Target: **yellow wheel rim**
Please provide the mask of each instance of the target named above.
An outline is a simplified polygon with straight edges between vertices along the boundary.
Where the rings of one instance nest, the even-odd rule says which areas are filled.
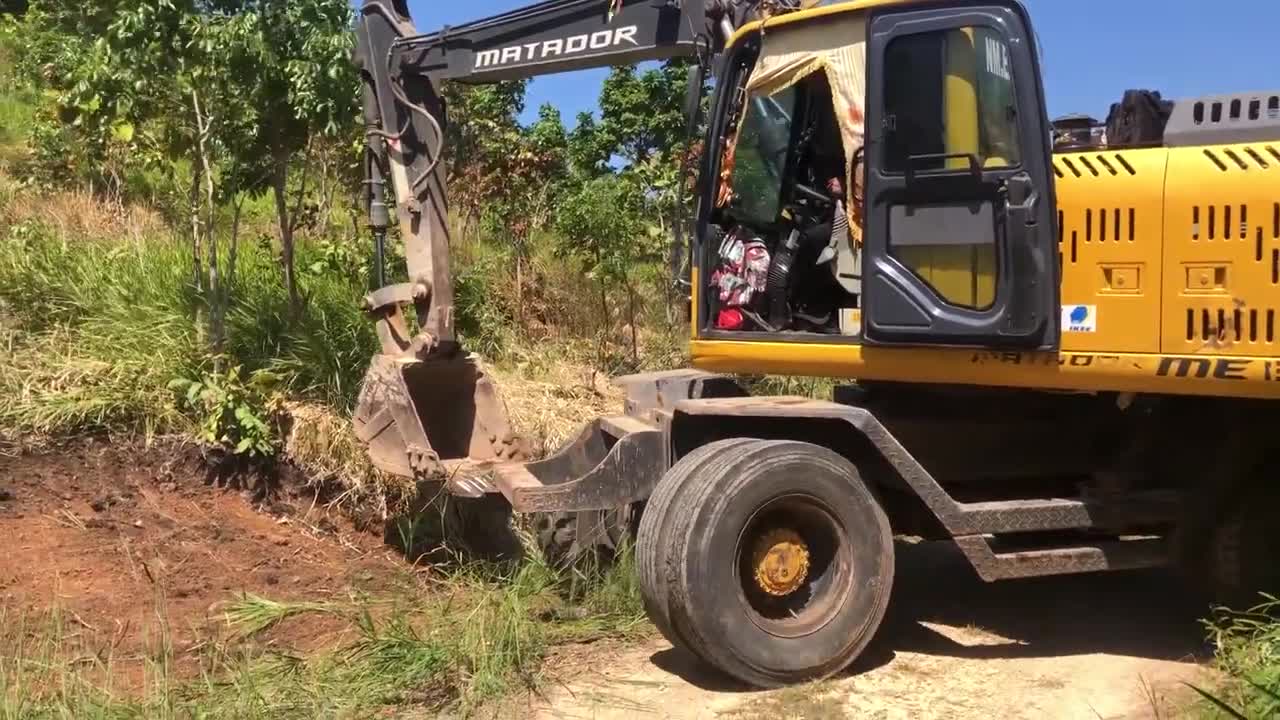
[[[786,596],[800,588],[807,576],[809,569],[809,552],[806,544],[799,534],[789,529],[773,529],[762,535],[755,545],[753,556],[754,575],[759,588],[767,594],[778,597]]]

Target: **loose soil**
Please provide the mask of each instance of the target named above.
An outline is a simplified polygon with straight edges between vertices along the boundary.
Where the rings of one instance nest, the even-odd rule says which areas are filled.
[[[1182,716],[1190,705],[1191,692],[1185,683],[1212,681],[1203,663],[1211,656],[1197,618],[1204,613],[1164,574],[1151,572],[1046,578],[990,584],[980,581],[953,545],[904,543],[898,546],[898,567],[889,615],[869,650],[847,673],[825,683],[770,692],[753,691],[709,671],[690,656],[657,639],[641,647],[568,648],[553,668],[547,691],[512,708],[510,716],[543,718],[806,719],[866,718],[879,720],[1162,719]]]
[[[289,471],[247,475],[225,487],[193,447],[167,443],[151,447],[89,440],[74,442],[54,452],[0,458],[0,523],[7,551],[0,554],[0,607],[10,623],[19,617],[29,620],[56,608],[64,624],[100,656],[111,655],[117,683],[127,687],[139,681],[144,658],[163,639],[172,645],[179,675],[194,673],[199,646],[225,629],[221,605],[245,592],[273,599],[321,601],[357,590],[376,591],[407,580],[406,565],[396,562],[379,535],[358,531],[336,513],[328,511]],[[306,623],[287,623],[267,641],[298,650],[334,640],[322,617]]]

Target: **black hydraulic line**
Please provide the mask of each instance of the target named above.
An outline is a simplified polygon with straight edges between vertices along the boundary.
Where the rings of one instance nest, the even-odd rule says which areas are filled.
[[[767,276],[766,295],[768,302],[768,323],[775,328],[782,329],[787,327],[789,320],[789,305],[790,275],[800,243],[801,235],[799,230],[793,229],[785,241],[775,250]]]

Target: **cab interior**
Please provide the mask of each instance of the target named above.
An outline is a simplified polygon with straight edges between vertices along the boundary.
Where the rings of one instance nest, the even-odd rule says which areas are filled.
[[[732,85],[720,124],[712,128],[715,182],[703,202],[707,206],[700,263],[700,336],[748,339],[800,336],[847,342],[861,337],[864,184],[867,171],[864,146],[867,93],[866,24],[853,17],[779,30],[746,40],[731,57],[724,81]],[[1006,60],[984,27],[896,37],[884,52],[884,132],[880,171],[911,173],[954,170],[976,161],[986,167],[1016,164],[1018,153],[1012,83]],[[999,266],[994,235],[987,233],[971,242],[903,232],[891,241],[890,254],[925,282],[944,302],[964,308],[984,309],[993,303]]]

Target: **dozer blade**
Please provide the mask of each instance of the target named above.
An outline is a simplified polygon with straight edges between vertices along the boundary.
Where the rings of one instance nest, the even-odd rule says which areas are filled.
[[[365,376],[353,420],[358,438],[365,443],[373,465],[387,472],[407,477],[428,478],[465,463],[483,464],[524,458],[525,448],[512,432],[504,405],[490,379],[483,373],[474,356],[458,354],[421,360],[384,355],[375,356]]]

